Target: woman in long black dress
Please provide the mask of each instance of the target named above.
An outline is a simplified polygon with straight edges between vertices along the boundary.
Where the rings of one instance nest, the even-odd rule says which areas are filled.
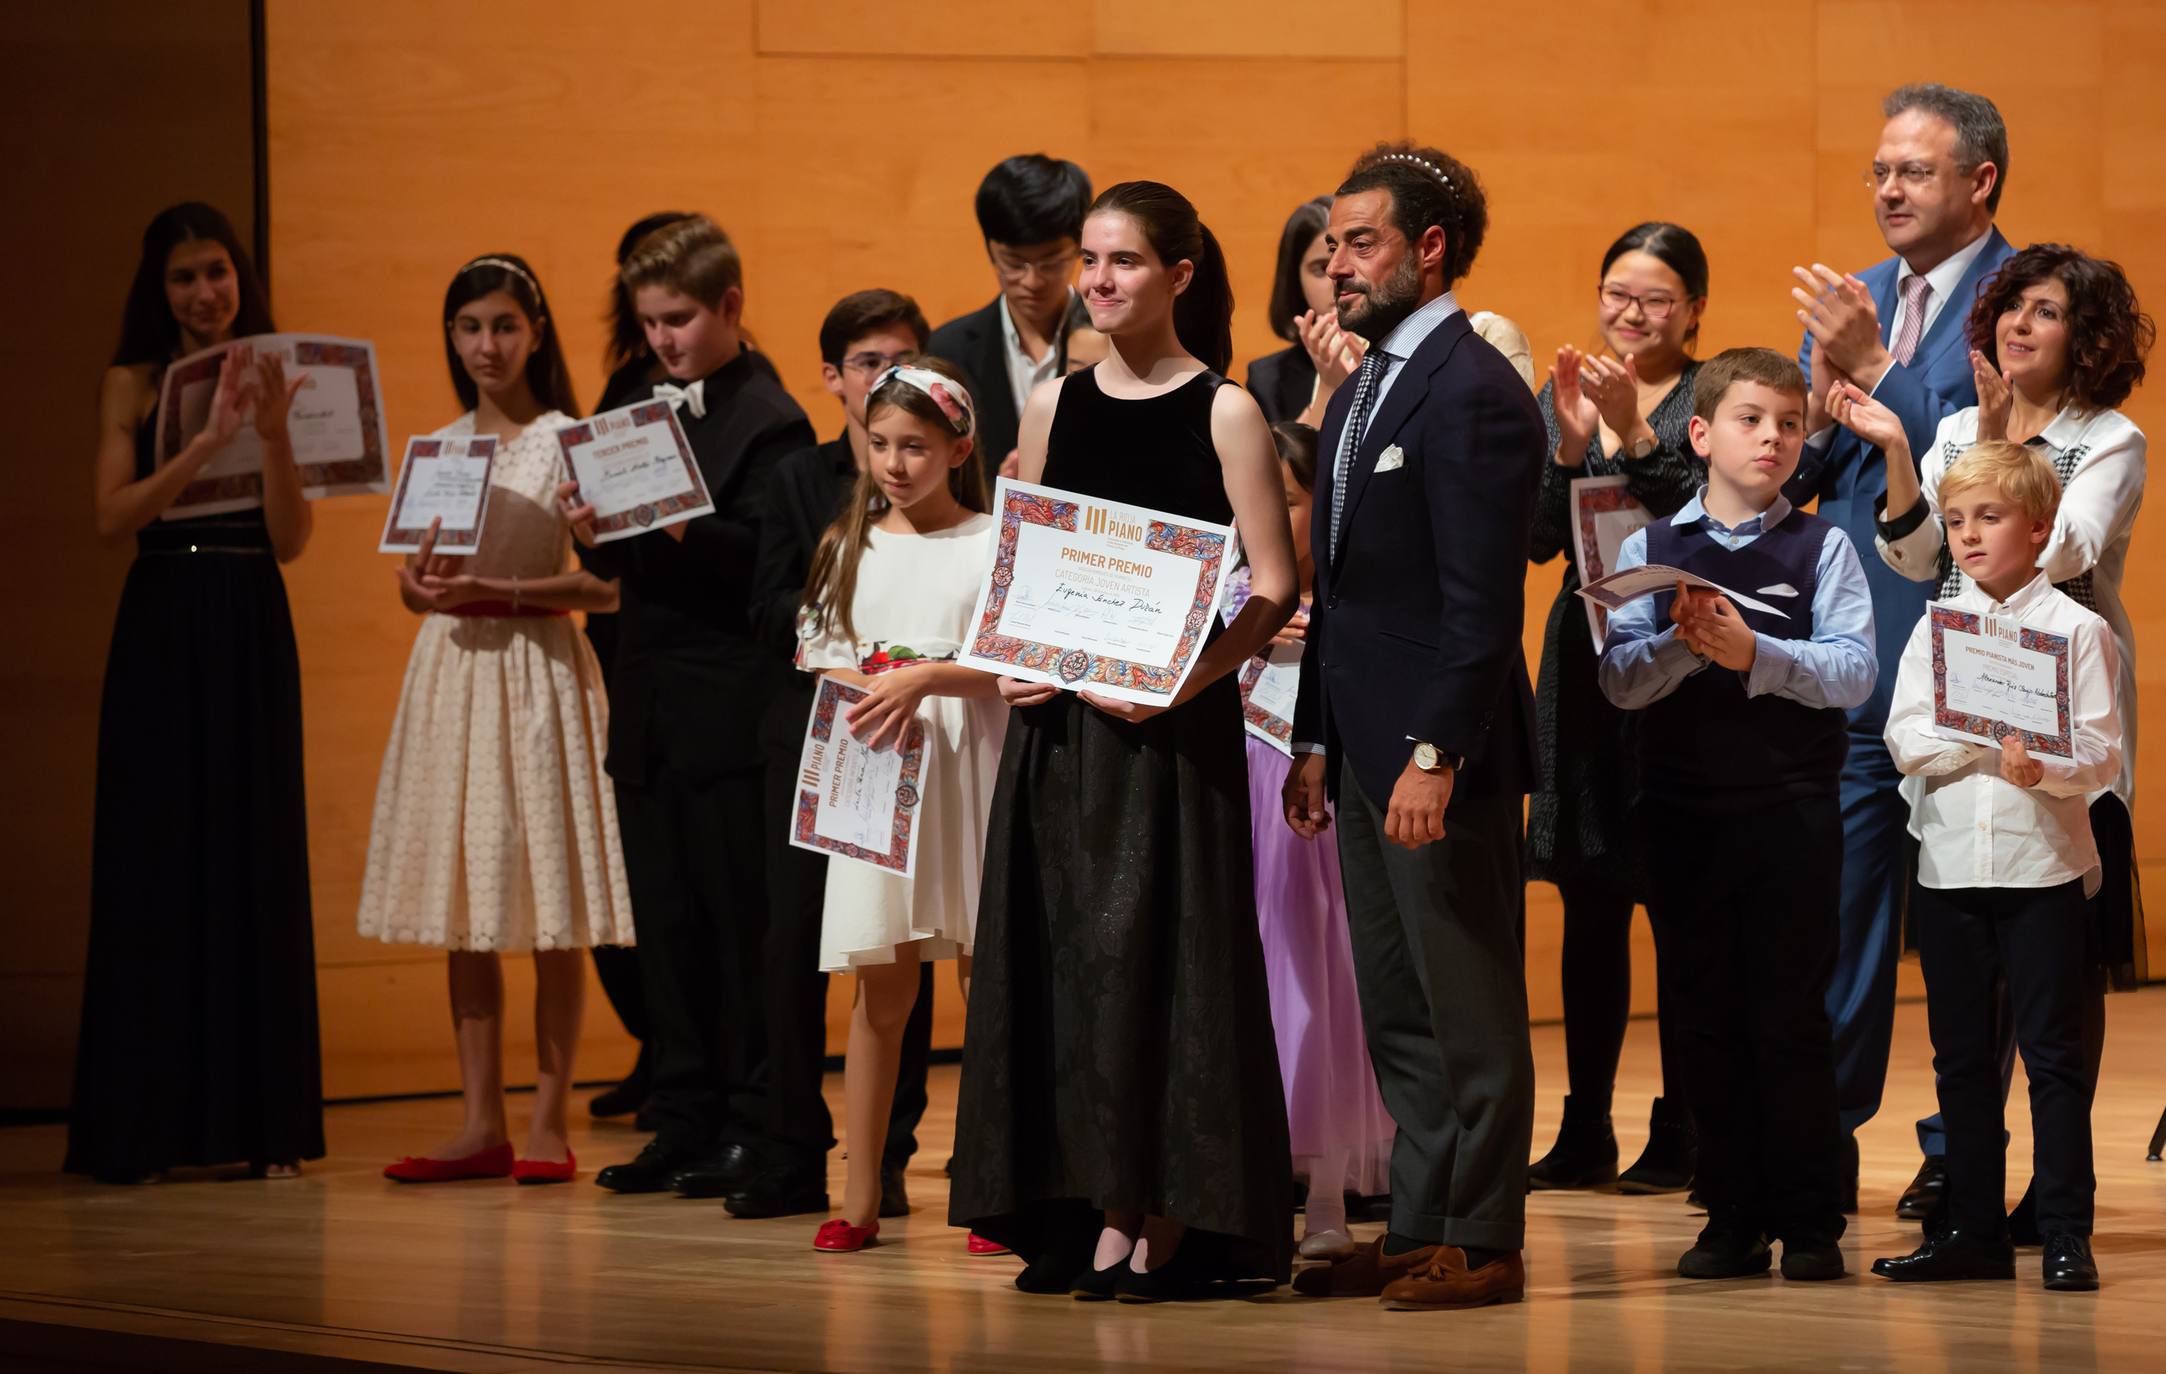
[[[1708,262],[1696,237],[1675,223],[1647,222],[1627,230],[1605,252],[1598,279],[1599,322],[1608,357],[1560,348],[1552,377],[1538,395],[1551,457],[1543,466],[1530,540],[1533,563],[1564,555],[1562,580],[1549,612],[1536,693],[1541,776],[1529,807],[1525,877],[1556,883],[1565,906],[1562,972],[1568,1088],[1562,1126],[1554,1148],[1529,1168],[1534,1189],[1589,1188],[1615,1181],[1622,1192],[1656,1193],[1684,1190],[1692,1181],[1697,1152],[1692,1122],[1680,1101],[1658,1095],[1651,1109],[1648,1146],[1621,1177],[1611,1115],[1612,1092],[1630,1011],[1630,927],[1645,881],[1628,814],[1633,803],[1631,723],[1600,692],[1569,516],[1570,485],[1577,478],[1623,476],[1630,495],[1657,519],[1674,515],[1705,481],[1705,466],[1686,439],[1698,363],[1691,355],[1708,289]],[[1663,1081],[1674,1085],[1670,1036],[1661,1034]]]
[[[221,369],[206,428],[163,466],[153,469],[152,428],[164,366],[196,350],[274,329],[261,286],[229,222],[213,207],[189,202],[161,212],[147,227],[117,352],[102,386],[95,520],[101,539],[137,541],[115,622],[101,708],[94,825],[91,926],[66,1169],[117,1182],[142,1181],[172,1167],[247,1162],[259,1176],[285,1176],[324,1154],[297,653],[279,564],[301,554],[312,528],[285,425],[294,389],[277,361],[233,349]],[[265,449],[259,509],[162,520],[185,486],[247,423]]]
[[[1185,198],[1159,183],[1129,182],[1103,192],[1085,223],[1079,290],[1113,350],[1102,364],[1040,386],[1026,406],[1019,446],[1024,479],[1210,522],[1238,521],[1253,570],[1252,596],[1236,620],[1205,647],[1176,704],[1155,709],[1003,678],[1003,694],[1013,706],[989,831],[958,1121],[950,1220],[1010,1246],[1031,1263],[1016,1283],[1026,1291],[1141,1300],[1201,1294],[1217,1279],[1285,1280],[1291,1261],[1291,1208],[1287,1134],[1253,895],[1244,733],[1233,672],[1289,617],[1297,593],[1285,498],[1268,429],[1253,399],[1226,382],[1231,299],[1218,246]]]

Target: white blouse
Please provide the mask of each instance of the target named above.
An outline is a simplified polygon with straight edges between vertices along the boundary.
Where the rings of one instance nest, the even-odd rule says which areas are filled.
[[[2018,788],[2001,776],[1999,749],[1934,734],[1930,615],[1919,618],[1902,653],[1884,740],[1904,778],[1902,793],[1911,806],[1910,833],[1921,842],[1917,879],[1925,888],[2042,888],[2082,878],[2087,896],[2096,893],[2102,875],[2085,796],[2109,785],[2121,768],[2124,743],[2119,736],[2114,689],[2117,673],[2115,641],[2101,617],[2077,604],[2040,574],[2005,603],[1996,602],[1967,577],[1952,605],[2070,638],[2070,711],[2073,758],[2033,754],[2046,771],[2035,788]]]
[[[2132,809],[2137,714],[2133,629],[2120,592],[2144,485],[2146,444],[2144,433],[2118,410],[2081,411],[2067,407],[2031,442],[2050,458],[2063,483],[2062,500],[2037,564],[2050,581],[2080,604],[2094,610],[2107,622],[2118,650],[2117,705],[2121,725],[2122,765],[2107,785]],[[1920,464],[1920,479],[1928,514],[1914,529],[1894,538],[1876,537],[1876,549],[1888,567],[1917,582],[1941,582],[1939,596],[1946,601],[1971,585],[1969,577],[1943,562],[1945,535],[1940,517],[1939,487],[1948,467],[1978,439],[1978,408],[1973,406],[1945,416]]]

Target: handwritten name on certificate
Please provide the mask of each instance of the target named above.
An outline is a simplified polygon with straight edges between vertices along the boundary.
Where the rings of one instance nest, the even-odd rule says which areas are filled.
[[[161,466],[180,453],[206,426],[221,364],[230,349],[246,345],[258,358],[274,353],[282,359],[289,380],[299,375],[302,383],[288,411],[288,432],[305,496],[311,498],[388,489],[388,444],[374,346],[368,341],[299,334],[270,334],[229,341],[184,357],[166,368],[154,428],[154,460]],[[168,519],[255,508],[262,504],[262,443],[251,422],[246,417],[236,433],[201,468],[162,518]],[[243,376],[245,414],[253,415],[255,379],[252,370]]]
[[[433,548],[436,553],[468,555],[478,551],[487,509],[494,456],[499,442],[495,435],[410,438],[390,505],[378,552],[416,553],[433,520],[441,522]]]
[[[1002,478],[994,502],[999,531],[960,662],[982,670],[1145,704],[1164,704],[1176,697],[1207,637],[1231,564],[1233,528]]]
[[[594,526],[597,543],[628,538],[715,511],[702,475],[672,407],[665,401],[649,399],[560,428],[556,433],[561,454],[582,498],[596,509]]]
[[[918,814],[929,765],[923,721],[911,720],[901,743],[873,751],[851,734],[843,714],[869,694],[830,676],[821,678],[803,746],[788,839],[790,845],[864,863],[897,875],[913,876],[918,844]]]
[[[1948,737],[1995,745],[2008,733],[2019,733],[2028,752],[2072,759],[2069,637],[2026,628],[2016,623],[1936,602],[1929,604],[1935,731]]]
[[[1293,721],[1298,694],[1302,648],[1298,645],[1275,646],[1251,658],[1243,667],[1238,680],[1243,706],[1246,732],[1291,757]]]
[[[1573,479],[1568,490],[1574,555],[1582,583],[1598,581],[1613,569],[1625,538],[1650,522],[1651,514],[1629,491],[1627,477],[1619,475]],[[1605,641],[1608,611],[1592,599],[1582,599],[1597,654]]]

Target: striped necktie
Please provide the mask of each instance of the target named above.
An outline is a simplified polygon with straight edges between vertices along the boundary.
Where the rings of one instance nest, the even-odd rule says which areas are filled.
[[[1914,274],[1902,282],[1902,318],[1890,347],[1890,352],[1897,365],[1908,365],[1923,335],[1927,302],[1932,290],[1930,282],[1923,274]]]
[[[1373,346],[1364,357],[1357,374],[1354,395],[1335,467],[1329,550],[1334,563],[1338,552],[1347,483],[1353,459],[1363,435],[1377,387],[1386,371],[1390,355]]]

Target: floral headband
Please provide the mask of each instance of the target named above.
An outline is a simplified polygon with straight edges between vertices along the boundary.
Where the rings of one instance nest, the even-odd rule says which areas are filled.
[[[959,382],[930,369],[906,365],[891,367],[878,378],[871,390],[875,393],[893,382],[899,382],[920,391],[931,399],[958,436],[969,436],[974,428],[974,404],[968,391]]]

